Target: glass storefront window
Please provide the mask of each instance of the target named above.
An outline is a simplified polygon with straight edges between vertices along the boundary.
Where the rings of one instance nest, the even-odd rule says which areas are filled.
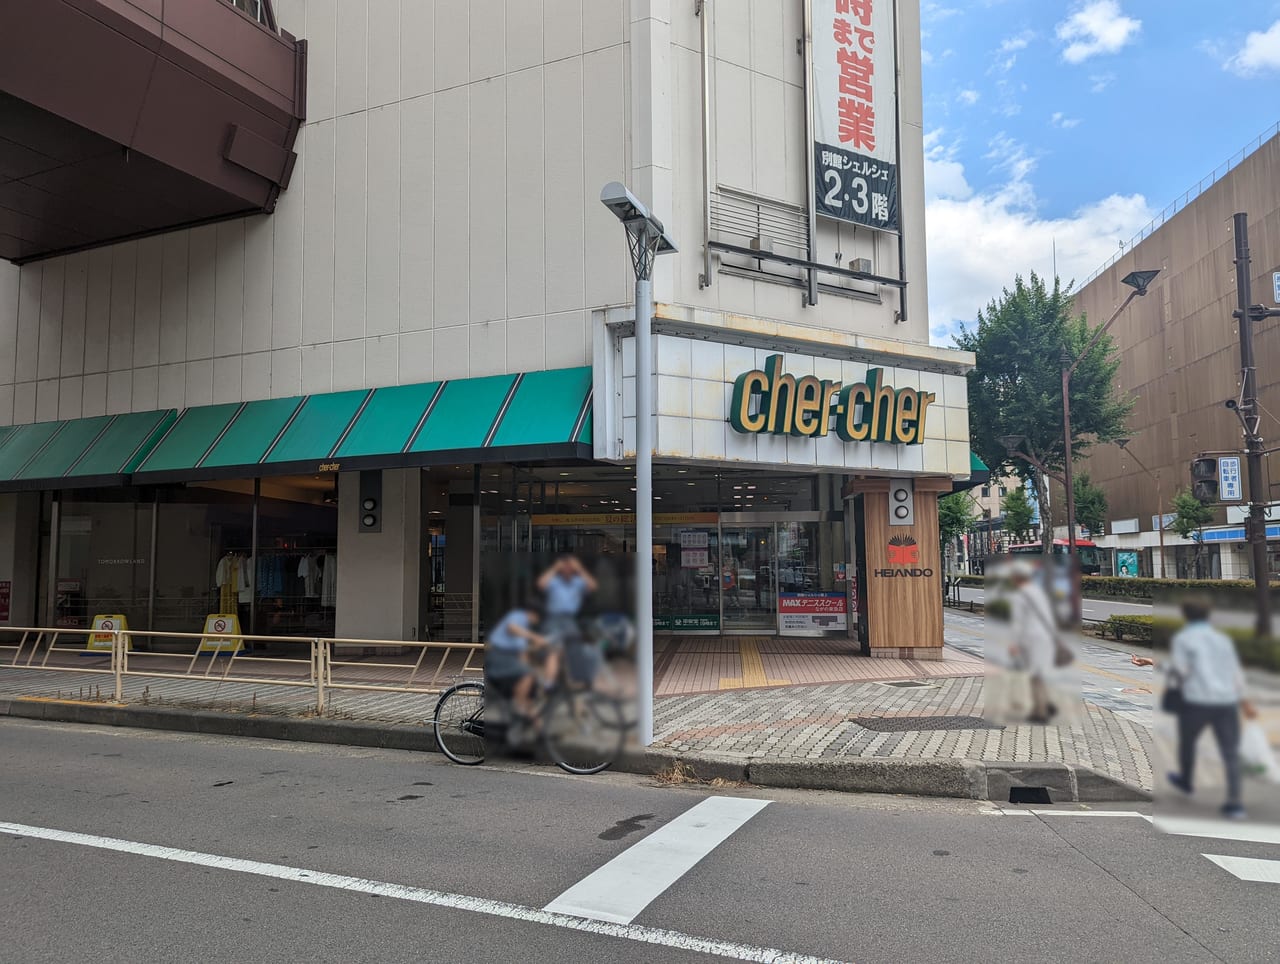
[[[661,631],[720,631],[720,550],[718,528],[714,523],[705,524],[657,524],[654,529],[654,629]]]
[[[125,615],[130,629],[147,627],[150,590],[152,504],[123,498],[128,493],[68,493],[58,506],[57,556],[54,625],[63,628],[88,628],[95,615]]]

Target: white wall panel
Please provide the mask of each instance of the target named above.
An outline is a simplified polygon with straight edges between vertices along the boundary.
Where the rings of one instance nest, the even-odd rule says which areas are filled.
[[[469,0],[436,0],[434,28],[435,54],[435,66],[434,87],[436,91],[445,91],[465,85],[470,78],[470,33]]]
[[[158,409],[158,368],[153,366],[135,368],[133,372],[132,397],[129,410],[136,411],[148,411]]]
[[[509,73],[540,65],[544,62],[544,32],[545,16],[543,0],[505,0],[506,64]]]
[[[107,377],[105,373],[97,373],[84,376],[83,385],[82,417],[93,417],[106,413],[106,399]],[[15,409],[14,421],[18,421],[17,414]]]
[[[83,391],[83,377],[64,377],[59,382],[57,419],[74,419],[82,417]]]
[[[156,236],[139,240],[136,280],[136,303],[134,323],[134,366],[138,368],[152,367],[158,364],[159,356],[162,301],[163,237]]]
[[[212,362],[213,370],[213,404],[241,401],[243,390],[243,355],[215,357]]]
[[[473,322],[488,322],[507,317],[507,292],[505,266],[501,259],[507,248],[508,187],[506,179],[508,154],[506,110],[506,80],[502,76],[472,84],[470,88],[469,111],[470,151],[469,283],[470,290],[469,319]],[[523,149],[517,146],[515,154],[523,154]]]
[[[164,236],[161,275],[161,299],[159,345],[159,359],[162,364],[172,364],[185,361],[187,356],[189,277],[188,256],[191,232],[176,232]]]
[[[400,210],[398,318],[400,331],[417,331],[432,328],[434,308],[433,284],[435,275],[434,252],[434,178],[426,174],[434,169],[434,97],[429,95],[405,101],[401,106],[400,147],[401,151],[399,187]]]
[[[16,374],[21,381],[33,379],[38,360],[40,327],[40,307],[43,273],[46,263],[36,262],[21,272],[19,298],[17,314],[16,361]]]
[[[215,291],[217,252],[217,228],[213,224],[194,229],[190,234],[187,315],[187,352],[185,357],[189,360],[211,358],[214,353],[215,307],[216,300]]]
[[[367,23],[368,50],[367,59],[367,101],[370,108],[396,103],[400,98],[401,64],[401,0],[369,0]]]
[[[338,117],[336,124],[334,253],[333,262],[333,338],[339,340],[365,336],[367,247],[368,131],[368,113],[362,112]]]
[[[589,52],[620,45],[624,42],[630,4],[629,0],[585,0],[581,7],[583,52]]]
[[[243,349],[244,353],[255,353],[269,350],[272,344],[274,285],[274,244],[275,218],[259,216],[245,220],[244,298]]]
[[[625,304],[632,299],[631,268],[622,232],[616,218],[597,201],[601,187],[612,181],[627,181],[626,134],[626,114],[618,108],[627,100],[624,72],[627,54],[623,48],[616,46],[583,56],[583,116],[592,119],[583,130],[585,245],[584,305]]]
[[[536,67],[508,75],[506,116],[507,140],[505,181],[507,188],[507,225],[505,254],[507,314],[512,317],[542,315],[546,309],[545,255],[546,251],[546,214],[544,146],[545,117],[543,68]]]
[[[107,378],[106,414],[111,415],[128,413],[132,407],[134,371],[130,370],[108,372]]]
[[[109,320],[108,371],[128,370],[133,364],[133,348],[137,255],[137,242],[127,242],[113,247]]]
[[[546,258],[547,312],[557,312],[580,308],[584,305],[584,262],[585,232],[584,211],[587,195],[582,166],[583,150],[583,68],[581,60],[575,58],[549,64],[544,71],[547,104],[554,107],[546,112],[547,124],[544,167],[546,172]],[[553,3],[548,0],[548,11]]]
[[[336,64],[335,102],[336,116],[341,117],[366,110],[369,106],[368,89],[368,31],[369,3],[344,0],[337,5],[337,28],[338,38]]]
[[[544,0],[544,46],[546,61],[549,64],[579,55],[582,51],[583,0]],[[596,0],[585,0],[590,3]]]
[[[303,345],[327,343],[334,337],[333,310],[334,286],[335,124],[331,121],[308,126],[304,188],[302,340]]]
[[[36,404],[35,421],[40,422],[57,421],[58,415],[59,383],[57,379],[36,381]]]
[[[214,272],[215,311],[214,357],[238,355],[243,351],[245,256],[245,226],[242,220],[219,223],[216,228],[217,251]]]
[[[277,349],[271,352],[271,397],[276,398],[294,397],[301,394],[301,366],[302,350],[298,348]]]
[[[715,86],[715,176],[718,184],[749,191],[754,190],[751,97],[752,85],[750,72],[745,67],[719,60],[714,66]]]
[[[590,353],[586,346],[590,334],[586,313],[578,311],[549,314],[546,318],[546,339],[545,364],[548,369],[583,366],[590,363]]]
[[[65,270],[65,258],[54,258],[44,263],[39,296],[40,311],[37,344],[37,364],[35,374],[40,379],[55,378],[60,374],[61,324],[63,309]]]
[[[186,371],[187,365],[183,364],[165,364],[158,367],[158,395],[157,400],[159,408],[183,408],[186,403]]]
[[[504,373],[514,369],[521,370],[522,361],[518,354],[515,360],[509,360],[507,353],[507,323],[503,321],[489,321],[470,326],[469,341],[470,353],[468,371],[469,377],[484,376]]]
[[[449,186],[437,192],[434,205],[434,238],[433,327],[438,328],[467,324],[469,316],[469,245],[470,211],[469,96],[467,87],[458,87],[437,94],[435,98],[435,175],[437,184]]]
[[[430,330],[401,333],[397,355],[398,369],[398,384],[419,384],[434,380],[434,360],[433,356],[434,334]]]
[[[400,24],[399,28],[401,96],[407,100],[431,93],[435,88],[435,68],[436,62],[435,39],[436,3],[425,3],[420,0],[400,0]]]
[[[271,352],[263,351],[242,355],[242,399],[247,401],[271,398]]]
[[[308,50],[307,119],[311,123],[332,119],[335,115],[338,33],[338,0],[305,0]],[[344,4],[349,4],[349,0],[343,0]]]
[[[356,389],[365,387],[365,353],[363,340],[335,342],[332,347],[332,391],[342,391]]]
[[[36,383],[31,381],[16,384],[14,392],[14,407],[12,419],[14,424],[25,424],[34,422],[36,418]]]
[[[399,384],[399,365],[400,337],[397,333],[364,340],[364,387],[375,387]]]
[[[301,351],[301,390],[302,394],[326,393],[333,390],[333,347],[330,343],[320,345],[304,346]]]
[[[502,19],[505,12],[505,0],[471,0],[468,5],[469,25],[469,80],[473,82],[500,76],[505,72],[505,31],[502,27]]]
[[[19,299],[22,277],[21,269],[8,263],[0,262],[0,385],[13,384],[16,372],[16,364]]]
[[[469,377],[469,326],[462,325],[446,328],[437,328],[434,332],[434,379],[439,380]]]
[[[506,356],[510,370],[536,371],[546,368],[546,319],[540,314],[532,317],[514,318],[506,322]]]
[[[400,105],[392,105],[369,112],[368,143],[368,198],[366,268],[366,311],[365,334],[370,338],[399,331],[400,267],[400,228],[401,182]]]

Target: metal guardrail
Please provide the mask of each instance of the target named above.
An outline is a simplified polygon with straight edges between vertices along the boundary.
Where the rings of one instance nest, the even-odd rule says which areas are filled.
[[[0,667],[74,674],[108,675],[114,678],[113,701],[123,703],[125,679],[152,678],[310,688],[315,693],[315,711],[323,715],[332,690],[417,694],[438,693],[466,674],[483,674],[483,644],[472,642],[420,641],[265,636],[120,630],[110,632],[32,627],[5,627],[3,631],[18,642],[0,642],[0,654],[12,653],[10,660],[0,656]],[[416,653],[416,658],[402,662],[355,660],[335,652],[336,647],[393,648]],[[111,637],[110,649],[93,650],[88,647],[90,637]],[[149,647],[159,640],[178,644],[175,651],[158,651]],[[250,646],[284,647],[286,652],[263,655]],[[84,656],[107,660],[106,665],[75,665]],[[209,639],[217,639],[215,650],[201,645]],[[138,640],[148,640],[148,649],[134,647]],[[74,639],[78,646],[64,643]]]

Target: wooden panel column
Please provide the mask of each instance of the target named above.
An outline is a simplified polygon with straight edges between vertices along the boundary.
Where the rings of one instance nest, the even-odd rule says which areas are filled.
[[[891,658],[942,659],[943,651],[943,603],[938,502],[941,495],[951,492],[952,482],[949,478],[914,478],[914,526],[890,525],[888,479],[854,479],[845,491],[863,497],[865,540],[857,550],[865,555],[866,585],[858,588],[867,610],[868,645],[872,656]]]

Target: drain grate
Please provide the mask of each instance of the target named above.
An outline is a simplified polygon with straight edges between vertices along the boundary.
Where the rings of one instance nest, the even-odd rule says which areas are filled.
[[[1005,729],[1000,725],[991,723],[983,718],[971,716],[908,716],[904,717],[851,717],[847,719],[864,728],[879,732],[892,732],[942,730],[986,729]]]
[[[897,688],[935,688],[937,684],[915,680],[903,681],[881,682],[881,685]]]

